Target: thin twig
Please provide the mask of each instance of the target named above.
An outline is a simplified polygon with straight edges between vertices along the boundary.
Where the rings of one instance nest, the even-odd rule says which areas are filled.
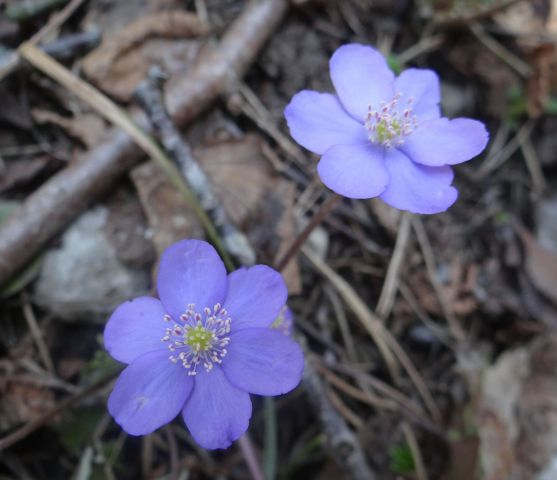
[[[410,215],[408,212],[404,212],[401,217],[396,242],[376,308],[376,314],[384,320],[388,317],[393,307],[398,289],[399,278],[410,237],[411,228]]]
[[[342,197],[336,194],[332,194],[326,199],[303,230],[288,248],[280,259],[276,262],[275,267],[278,271],[283,271],[297,254],[315,228],[320,225],[325,218],[342,199]]]
[[[482,44],[524,78],[527,78],[532,72],[532,68],[528,64],[508,50],[506,47],[485,32],[484,28],[478,23],[473,23],[470,28],[471,31]]]
[[[304,385],[310,400],[315,406],[328,439],[330,450],[336,460],[350,479],[357,480],[375,480],[376,476],[370,469],[366,462],[362,448],[356,436],[351,431],[330,401],[326,391],[317,373],[306,358],[304,373]]]
[[[540,197],[547,188],[547,182],[542,168],[540,162],[540,160],[532,144],[531,138],[529,135],[519,139],[521,150],[528,170],[532,180],[534,192]]]
[[[256,254],[245,236],[234,224],[229,218],[214,190],[208,177],[194,157],[190,147],[177,129],[168,115],[164,106],[162,92],[161,71],[156,67],[150,69],[149,74],[136,90],[134,95],[144,109],[157,136],[168,155],[176,162],[189,187],[196,197],[202,210],[206,213],[215,229],[224,249],[229,253],[242,265],[253,265],[256,260]],[[232,262],[225,257],[225,263],[229,269],[233,268]]]
[[[238,442],[253,480],[266,480],[260,466],[260,463],[255,452],[253,445],[251,441],[247,432],[241,436]]]
[[[428,479],[420,449],[414,433],[412,429],[409,424],[405,421],[402,422],[402,427],[406,440],[414,461],[414,465],[416,470],[416,475],[418,480],[426,480]]]
[[[453,337],[457,340],[460,345],[464,344],[466,340],[466,335],[449,304],[439,281],[437,277],[437,273],[434,254],[423,223],[419,217],[415,216],[412,219],[412,225],[415,231],[422,253],[428,274],[444,315],[449,325]]]
[[[457,26],[463,26],[471,23],[494,15],[494,14],[522,1],[524,0],[502,0],[499,2],[491,5],[465,15],[455,15],[450,12],[447,14],[440,15],[435,18],[434,19],[435,24],[442,28],[451,28]]]
[[[55,368],[47,347],[44,341],[43,335],[39,326],[32,308],[27,298],[22,294],[22,301],[24,317],[29,327],[32,336],[44,365],[51,375],[55,376]]]

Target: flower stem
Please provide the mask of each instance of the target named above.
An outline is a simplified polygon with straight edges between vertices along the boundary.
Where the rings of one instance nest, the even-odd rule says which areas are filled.
[[[265,446],[263,456],[263,465],[265,472],[266,480],[274,480],[276,476],[277,458],[277,419],[276,415],[275,402],[273,397],[264,397],[265,438]]]
[[[342,199],[342,197],[336,194],[331,194],[322,204],[319,209],[314,215],[304,229],[288,248],[283,256],[276,262],[275,267],[281,273],[289,264],[306,241],[315,228],[320,225],[324,219]]]
[[[261,469],[260,464],[257,458],[253,445],[249,436],[247,432],[243,435],[242,435],[238,441],[243,455],[253,480],[266,480],[264,475]]]

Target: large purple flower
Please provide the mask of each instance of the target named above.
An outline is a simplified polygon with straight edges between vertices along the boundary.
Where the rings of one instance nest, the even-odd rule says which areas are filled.
[[[294,389],[300,381],[303,368],[303,355],[298,344],[271,326],[286,302],[287,290],[281,275],[269,267],[261,265],[240,269],[228,275],[220,258],[212,246],[203,241],[185,240],[170,246],[162,255],[158,276],[158,291],[160,298],[141,297],[120,305],[110,317],[104,332],[105,346],[113,358],[129,365],[121,374],[108,401],[109,412],[125,431],[133,435],[145,435],[171,421],[181,412],[192,435],[199,444],[208,449],[226,448],[247,430],[252,411],[249,393],[264,395],[279,395]]]
[[[356,44],[348,44],[337,49],[330,60],[330,73],[337,95],[306,90],[295,95],[284,111],[292,137],[301,145],[322,157],[318,165],[318,171],[323,183],[338,194],[351,198],[370,198],[378,196],[393,207],[417,213],[436,213],[444,211],[455,202],[458,192],[451,184],[453,179],[452,165],[467,161],[482,152],[488,142],[488,133],[481,122],[465,118],[451,120],[441,117],[439,79],[434,71],[423,69],[408,69],[395,78],[384,57],[372,47]]]

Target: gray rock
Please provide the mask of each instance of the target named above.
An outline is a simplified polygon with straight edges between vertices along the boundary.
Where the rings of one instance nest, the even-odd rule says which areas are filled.
[[[50,250],[45,257],[36,286],[35,294],[37,303],[58,316],[68,320],[103,320],[120,302],[148,292],[149,275],[146,270],[134,268],[124,265],[118,258],[115,247],[109,242],[104,229],[109,213],[108,208],[99,206],[83,214],[63,235],[60,248]]]

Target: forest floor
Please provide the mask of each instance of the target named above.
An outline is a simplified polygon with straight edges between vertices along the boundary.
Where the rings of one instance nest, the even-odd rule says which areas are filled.
[[[149,151],[149,137],[140,132],[134,141],[117,130],[143,112],[135,94],[154,64],[162,73],[166,105],[233,223],[248,239],[260,263],[274,265],[330,194],[316,175],[317,157],[298,146],[290,137],[282,112],[294,94],[303,89],[333,92],[327,63],[334,49],[354,41],[380,48],[396,73],[407,67],[432,68],[441,77],[443,115],[471,117],[484,121],[490,133],[489,147],[479,158],[454,168],[459,200],[444,214],[421,216],[396,211],[378,200],[342,200],[322,222],[283,273],[288,284],[298,340],[304,345],[317,390],[306,380],[291,393],[268,402],[256,397],[249,433],[252,446],[269,479],[349,479],[365,473],[370,479],[521,480],[557,478],[557,101],[557,3],[553,0],[264,0],[129,0],[2,0],[0,8],[0,280],[0,479],[251,479],[241,448],[207,452],[196,445],[179,419],[147,437],[129,437],[110,417],[105,404],[120,366],[102,348],[102,330],[111,311],[123,300],[155,292],[153,278],[161,251],[182,238],[205,238],[204,227],[160,162],[138,154],[137,143]],[[234,32],[234,23],[260,8],[261,13]],[[353,449],[364,451],[364,465],[349,464]],[[208,67],[196,77],[198,64]],[[337,437],[349,432],[347,444]]]

